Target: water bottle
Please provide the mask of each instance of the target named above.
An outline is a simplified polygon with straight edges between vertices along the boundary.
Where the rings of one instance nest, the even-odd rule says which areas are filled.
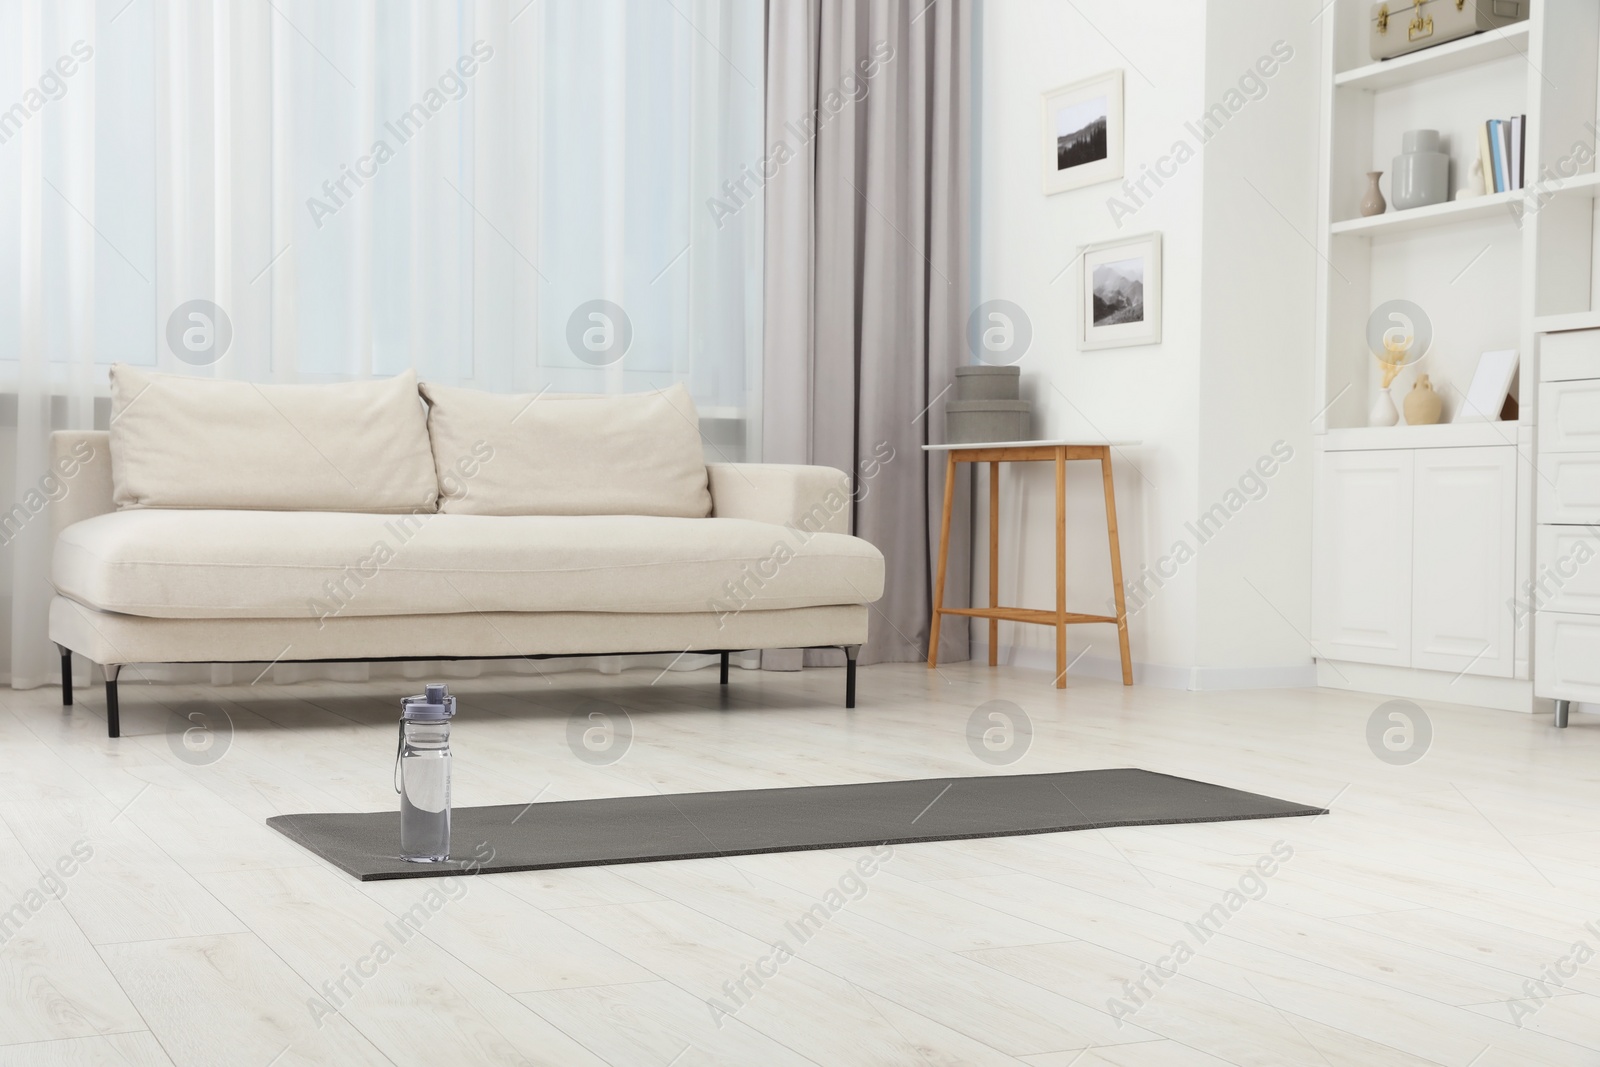
[[[414,862],[444,862],[449,856],[451,824],[450,806],[451,756],[449,745],[450,720],[456,712],[456,698],[449,695],[445,684],[428,684],[424,695],[403,698],[397,745],[395,789],[401,796],[401,858]]]

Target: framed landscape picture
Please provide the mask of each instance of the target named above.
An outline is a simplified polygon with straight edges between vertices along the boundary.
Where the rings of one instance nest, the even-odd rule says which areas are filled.
[[[1081,251],[1078,347],[1083,350],[1155,344],[1161,341],[1162,288],[1161,283],[1161,234],[1152,233],[1086,246]]]
[[[1115,70],[1043,94],[1042,143],[1045,194],[1049,195],[1121,177],[1123,172],[1123,71]]]

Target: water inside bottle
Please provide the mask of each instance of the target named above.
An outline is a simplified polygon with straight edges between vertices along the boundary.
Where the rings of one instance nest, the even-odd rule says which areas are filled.
[[[451,757],[449,752],[447,727],[442,724],[426,727],[409,724],[401,761],[401,853],[403,858],[416,862],[439,862],[448,858],[450,839],[450,797]]]

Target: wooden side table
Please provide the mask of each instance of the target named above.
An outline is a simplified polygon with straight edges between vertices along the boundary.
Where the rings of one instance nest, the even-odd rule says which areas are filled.
[[[1108,622],[1117,626],[1124,686],[1133,682],[1111,465],[1111,443],[1087,444],[1048,440],[1042,441],[923,446],[926,451],[947,453],[945,490],[930,633],[928,667],[936,667],[941,618],[948,614],[989,620],[989,666],[997,666],[999,620],[1053,626],[1056,631],[1056,688],[1065,688],[1067,625]],[[999,560],[999,465],[1005,462],[1053,462],[1055,466],[1056,539],[1056,602],[1054,610],[999,606],[998,600]],[[1066,611],[1066,463],[1075,460],[1094,460],[1101,464],[1116,616],[1073,613]],[[956,473],[959,463],[989,463],[989,607],[944,607],[944,593]]]

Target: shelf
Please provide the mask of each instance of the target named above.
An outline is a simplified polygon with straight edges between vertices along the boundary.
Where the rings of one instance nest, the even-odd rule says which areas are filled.
[[[1335,88],[1354,88],[1366,91],[1377,91],[1452,72],[1515,55],[1526,56],[1529,44],[1529,22],[1525,20],[1503,30],[1492,30],[1389,60],[1376,62],[1334,75]]]
[[[1517,441],[1519,424],[1515,421],[1452,423],[1420,426],[1362,427],[1331,429],[1322,437],[1321,451],[1348,451],[1445,447],[1514,446]]]
[[[1535,333],[1549,333],[1573,330],[1600,329],[1600,311],[1583,312],[1535,317],[1533,327]]]
[[[1508,222],[1513,222],[1515,217],[1510,207],[1523,199],[1524,189],[1460,200],[1456,200],[1403,211],[1389,211],[1380,215],[1351,219],[1333,223],[1330,229],[1335,236],[1351,235],[1366,236],[1401,233],[1421,229],[1501,216]]]
[[[1540,197],[1553,196],[1563,196],[1600,198],[1600,173],[1586,173],[1563,179],[1559,177],[1547,180],[1541,179],[1536,183],[1536,195]]]

